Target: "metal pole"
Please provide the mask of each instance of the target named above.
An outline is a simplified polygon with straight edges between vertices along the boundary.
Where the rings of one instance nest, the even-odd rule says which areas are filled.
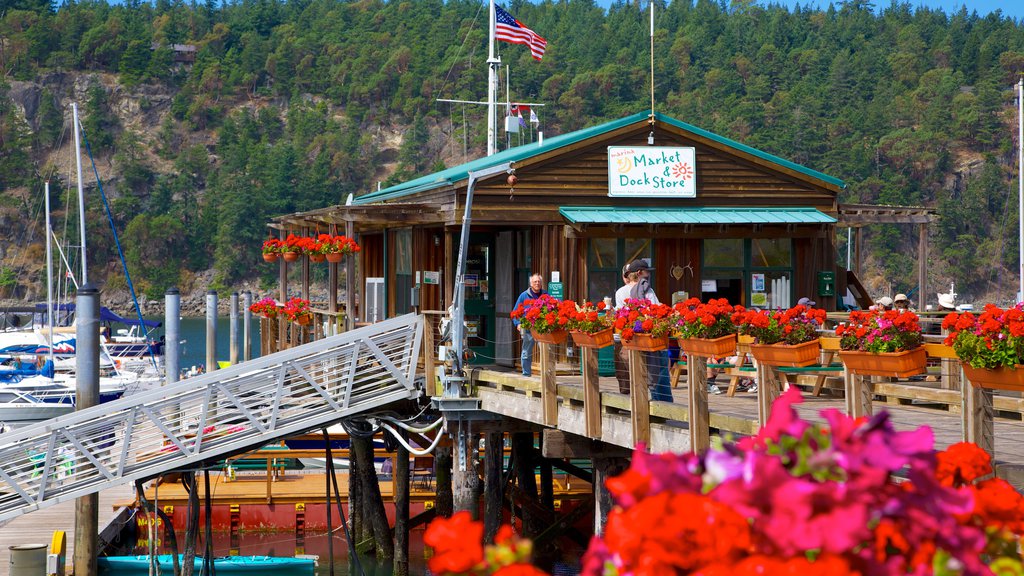
[[[1024,78],[1021,78],[1018,83],[1018,169],[1019,191],[1019,210],[1018,214],[1019,226],[1019,279],[1020,283],[1017,301],[1024,301]]]
[[[47,270],[46,274],[47,284],[47,319],[49,351],[49,360],[54,363],[54,340],[53,331],[54,323],[53,319],[54,309],[53,287],[52,276],[52,241],[50,209],[50,183],[48,179],[45,183],[45,191],[46,233],[47,237],[46,250],[46,262]]]
[[[76,411],[99,405],[99,354],[100,350],[99,317],[99,291],[93,284],[84,284],[78,291],[76,306]],[[93,494],[79,497],[76,502],[75,523],[74,574],[97,574],[98,534],[98,494]]]
[[[238,292],[233,292],[230,299],[230,361],[231,365],[236,365],[239,360],[239,328],[238,324],[239,318],[239,296]]]
[[[81,262],[82,276],[81,283],[84,287],[88,282],[86,255],[85,208],[84,191],[82,179],[80,136],[81,129],[78,114],[77,103],[72,103],[74,136],[77,166],[77,182],[79,198],[79,216],[81,251]]]
[[[494,0],[489,0],[489,43],[488,70],[488,122],[487,145],[487,156],[497,153],[496,101],[497,95],[498,71],[501,60],[495,56],[495,37],[496,21]]]
[[[216,291],[211,290],[207,292],[206,301],[206,371],[209,372],[217,369],[216,353],[217,333],[217,311],[218,304]]]
[[[243,358],[246,362],[252,359],[251,349],[252,321],[252,313],[250,309],[252,305],[252,293],[248,290],[243,293]]]
[[[175,287],[171,287],[165,293],[165,373],[165,381],[168,386],[178,381],[180,372],[180,291]]]
[[[448,398],[457,398],[461,396],[461,381],[464,376],[463,359],[464,350],[463,341],[465,331],[464,320],[464,281],[463,277],[465,269],[471,223],[473,193],[476,183],[479,179],[508,171],[511,167],[510,161],[475,172],[470,172],[468,181],[466,202],[460,240],[459,255],[457,263],[453,301],[452,330],[452,344],[455,354],[452,365],[452,374],[455,378],[446,381],[443,397]]]

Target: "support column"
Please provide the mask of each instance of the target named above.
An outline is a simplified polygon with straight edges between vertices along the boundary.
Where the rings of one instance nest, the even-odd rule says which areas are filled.
[[[355,302],[355,295],[358,289],[358,279],[356,275],[355,263],[356,255],[353,254],[344,259],[345,263],[345,285],[346,289],[345,296],[345,312],[346,316],[344,326],[344,330],[348,330],[353,327],[357,312]],[[355,240],[354,223],[348,220],[345,224],[345,235],[351,239]]]
[[[710,448],[710,420],[707,379],[707,358],[687,353],[688,413],[691,452],[702,452]]]
[[[629,354],[630,398],[632,433],[632,440],[634,447],[639,443],[650,444],[650,394],[648,382],[648,374],[644,352],[630,349]]]
[[[165,384],[170,385],[178,381],[180,372],[180,292],[176,287],[170,287],[165,294],[165,344],[164,348],[165,378]]]
[[[594,523],[594,534],[598,536],[603,535],[607,518],[614,505],[611,495],[604,484],[606,480],[619,474],[628,467],[628,460],[624,458],[612,457],[594,457],[592,461],[593,477],[593,486],[595,506]]]
[[[758,418],[759,426],[765,426],[771,413],[771,409],[774,402],[781,394],[781,388],[779,380],[776,370],[771,366],[755,361],[758,391]]]
[[[230,323],[229,330],[230,337],[229,360],[232,366],[237,365],[240,357],[239,326],[239,295],[237,291],[231,294],[230,300],[229,323]]]
[[[519,488],[519,497],[529,500],[535,504],[537,500],[537,487],[535,474],[534,445],[534,434],[530,432],[521,432],[512,434],[512,452],[515,465],[516,480]],[[522,505],[521,515],[524,534],[528,537],[535,536],[539,530],[538,524],[539,520],[531,511],[532,507],[528,504],[518,503],[514,501],[512,506]]]
[[[962,400],[963,440],[969,442],[973,442],[993,456],[995,456],[994,419],[993,391],[991,390],[977,387],[968,382],[961,367],[960,374]]]
[[[491,431],[486,434],[485,440],[484,463],[485,481],[484,528],[484,540],[489,543],[493,541],[502,520],[503,486],[502,478],[504,459],[504,433],[495,431]]]
[[[453,450],[451,442],[443,438],[434,451],[435,460],[436,508],[438,517],[451,517],[454,512],[454,504],[452,478]]]
[[[362,463],[360,467],[360,478],[363,490],[363,497],[370,508],[370,513],[366,519],[372,530],[375,546],[377,561],[394,559],[394,544],[391,533],[391,528],[387,519],[376,473],[373,464],[374,451],[371,437],[355,437],[350,440],[353,447]]]
[[[76,300],[76,411],[99,405],[99,374],[100,326],[99,322],[100,300],[99,292],[95,285],[87,283],[80,288]],[[98,534],[98,511],[99,503],[98,494],[85,495],[76,499],[75,521],[74,574],[97,574]]]
[[[871,416],[873,409],[872,405],[873,393],[873,384],[870,377],[856,374],[844,368],[844,380],[846,411],[849,416],[856,418],[864,416]]]
[[[556,427],[558,422],[558,409],[557,388],[554,353],[553,349],[554,345],[542,342],[537,342],[536,346],[539,350],[541,358],[541,398],[543,409],[543,420],[545,425]]]
[[[452,472],[453,503],[455,511],[469,511],[475,520],[479,517],[479,505],[477,496],[479,492],[478,458],[477,435],[470,431],[468,422],[459,422],[457,430],[457,435],[454,439],[454,454]]]
[[[924,312],[926,303],[926,297],[928,293],[927,284],[927,259],[928,255],[927,244],[927,224],[919,224],[918,263],[918,304],[917,309]]]
[[[251,291],[245,290],[243,297],[243,339],[242,337],[243,357],[244,361],[248,361],[252,359],[252,316],[251,307],[253,303]]]
[[[409,576],[409,534],[410,480],[409,451],[399,442],[396,453],[396,460],[394,468],[394,489],[395,517],[394,533],[395,537],[394,576]],[[408,440],[408,434],[403,431],[402,438]]]
[[[593,439],[600,439],[602,434],[602,414],[598,370],[598,350],[591,348],[581,347],[581,369],[583,377],[585,430],[587,436]]]
[[[217,369],[216,353],[217,333],[217,322],[218,302],[216,290],[209,290],[206,296],[206,372],[211,372]]]

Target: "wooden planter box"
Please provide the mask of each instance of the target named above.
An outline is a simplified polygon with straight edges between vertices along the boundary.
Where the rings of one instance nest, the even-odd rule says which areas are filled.
[[[841,359],[849,372],[860,375],[898,377],[903,378],[919,374],[925,371],[927,356],[926,350],[922,347],[913,350],[889,353],[875,353],[863,351],[839,351]]]
[[[1024,365],[1018,365],[1014,368],[1000,368],[996,369],[974,368],[967,363],[961,362],[966,377],[973,386],[989,389],[999,390],[1024,391]]]
[[[575,344],[582,348],[587,348],[600,349],[612,345],[614,341],[613,332],[613,328],[609,328],[590,334],[579,331],[571,331],[570,333]]]
[[[774,344],[769,345],[761,344],[750,344],[751,353],[759,363],[771,366],[802,367],[818,364],[820,349],[819,339],[796,345]]]
[[[563,344],[567,339],[569,333],[565,330],[557,330],[549,333],[540,333],[531,331],[535,341],[548,344]]]
[[[657,338],[647,334],[634,334],[630,341],[622,340],[622,347],[631,350],[651,352],[664,350],[668,348],[668,336]]]
[[[697,356],[720,358],[735,355],[737,347],[737,338],[735,334],[730,334],[722,337],[713,339],[695,338],[679,339],[679,346],[685,353]]]

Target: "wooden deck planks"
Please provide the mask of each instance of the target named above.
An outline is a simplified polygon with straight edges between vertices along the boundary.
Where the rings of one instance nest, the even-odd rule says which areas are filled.
[[[0,566],[4,571],[9,565],[9,547],[14,545],[37,544],[50,544],[54,531],[63,530],[67,534],[67,565],[70,572],[73,554],[75,514],[75,501],[69,501],[21,516],[12,520],[0,527]],[[101,531],[115,515],[114,502],[129,501],[134,497],[134,488],[130,485],[123,485],[100,492],[99,502],[99,526]]]

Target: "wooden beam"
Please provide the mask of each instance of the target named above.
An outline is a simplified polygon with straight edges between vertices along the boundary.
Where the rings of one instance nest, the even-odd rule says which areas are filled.
[[[598,350],[591,348],[581,348],[581,370],[583,374],[584,402],[584,411],[586,434],[589,438],[600,439],[602,432],[602,418],[601,399],[599,386],[598,363]]]
[[[854,418],[871,415],[873,410],[872,402],[873,396],[873,385],[870,377],[855,374],[845,368],[844,373],[844,380],[846,411],[848,415]]]
[[[629,349],[630,399],[632,433],[633,445],[642,444],[649,446],[650,442],[650,395],[648,381],[648,374],[644,352]]]
[[[565,459],[628,457],[632,451],[621,447],[600,442],[561,430],[555,429],[549,429],[544,431],[541,453],[544,458]]]
[[[964,441],[975,443],[994,457],[995,453],[994,422],[995,412],[993,404],[993,391],[972,385],[966,380],[961,367],[960,371],[961,391],[963,400],[962,407],[962,436]]]
[[[707,357],[687,354],[688,411],[689,415],[690,449],[695,452],[702,452],[710,448],[710,432],[709,428],[710,414],[708,400],[707,377]]]

